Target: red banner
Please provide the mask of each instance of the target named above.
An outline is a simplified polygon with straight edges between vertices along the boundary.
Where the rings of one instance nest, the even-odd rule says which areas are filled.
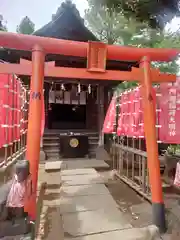
[[[45,123],[45,107],[44,96],[43,94],[42,103],[42,114],[41,127],[41,137],[42,137],[44,133]]]
[[[0,142],[0,147],[1,147],[6,144],[6,145],[14,142],[15,141],[20,139],[20,122],[22,118],[21,114],[22,110],[22,108],[21,110],[22,104],[20,95],[22,90],[22,87],[19,79],[18,81],[15,76],[11,74],[0,74],[0,137],[1,135]]]
[[[132,91],[133,105],[133,111],[131,115],[132,123],[132,136],[135,137],[144,137],[144,129],[142,109],[142,101],[140,89],[139,87]]]
[[[6,144],[8,144],[8,123],[9,107],[8,98],[9,86],[9,82],[8,84],[9,79],[7,74],[0,74],[0,137],[0,147],[1,147]]]
[[[106,115],[104,122],[103,128],[102,132],[105,133],[113,133],[114,131],[114,127],[116,119],[116,95],[114,95],[112,99],[108,109]]]
[[[180,124],[179,126],[180,118],[180,80],[177,79],[177,82],[174,84],[168,83],[164,83],[160,85],[160,95],[158,103],[159,109],[160,110],[159,115],[159,126],[160,124],[159,133],[159,140],[165,143],[178,144],[180,143]]]
[[[121,95],[120,102],[119,116],[117,132],[118,135],[129,135],[130,131],[130,126],[129,128],[130,121],[129,123],[130,118],[129,114],[130,104],[130,96],[129,92],[125,91],[127,92],[125,92]]]
[[[14,91],[13,80],[13,76],[9,74],[8,77],[8,103],[7,101],[8,109],[8,116],[7,120],[8,128],[8,141],[9,145],[10,143],[12,144],[14,140],[13,139],[13,132],[14,124],[13,120],[14,108],[13,103],[14,105]]]
[[[14,82],[14,141],[15,141],[19,140],[17,138],[17,129],[18,121],[17,123],[18,109],[18,104],[17,106],[18,98],[17,100],[18,96],[17,84],[17,80],[15,77]]]
[[[124,135],[130,137],[144,137],[144,127],[143,120],[142,103],[140,91],[140,88],[136,88],[135,90],[129,91],[124,92],[121,96],[120,113],[118,124],[117,134],[120,135]]]
[[[142,103],[141,90],[139,87],[133,90],[124,92],[121,96],[120,108],[120,112],[119,116],[117,133],[120,137],[120,135],[124,135],[129,137],[144,138],[144,127],[143,110]],[[155,102],[155,91],[153,91],[153,98]]]

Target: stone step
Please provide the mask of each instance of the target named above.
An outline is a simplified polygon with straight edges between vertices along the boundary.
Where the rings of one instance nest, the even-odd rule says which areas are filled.
[[[55,141],[59,141],[60,138],[57,136],[44,136],[43,139],[43,141],[53,141],[51,140]]]
[[[89,142],[90,147],[92,145],[98,145],[98,142]]]
[[[44,144],[43,142],[43,147],[59,147],[60,144],[57,142],[45,142]]]
[[[100,138],[97,136],[89,136],[89,139],[92,140],[98,140]]]

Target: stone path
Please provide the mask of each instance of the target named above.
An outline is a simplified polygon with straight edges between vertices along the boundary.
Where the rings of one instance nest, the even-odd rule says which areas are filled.
[[[93,168],[104,168],[108,169],[109,167],[109,165],[102,160],[90,159],[77,160],[69,159],[65,159],[67,160],[57,161],[50,161],[45,163],[45,170],[48,171],[56,170],[67,169],[76,169]]]
[[[159,239],[157,238],[151,238],[152,231],[157,231],[152,228],[153,230],[147,228],[143,229],[134,229],[125,217],[123,213],[118,210],[116,203],[107,189],[104,184],[104,181],[98,173],[94,169],[90,168],[85,170],[86,174],[84,174],[83,169],[65,170],[61,171],[61,176],[62,186],[60,192],[60,214],[62,215],[62,219],[64,232],[64,240],[71,240],[75,238],[77,240],[93,240],[110,239],[117,240],[121,239],[126,240],[130,240],[134,239],[138,240]]]

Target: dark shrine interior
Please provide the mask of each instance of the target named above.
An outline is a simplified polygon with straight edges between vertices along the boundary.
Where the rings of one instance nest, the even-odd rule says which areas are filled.
[[[86,128],[86,105],[58,104],[54,104],[56,103],[52,104],[51,105],[51,109],[49,112],[49,128],[54,129],[82,129]]]

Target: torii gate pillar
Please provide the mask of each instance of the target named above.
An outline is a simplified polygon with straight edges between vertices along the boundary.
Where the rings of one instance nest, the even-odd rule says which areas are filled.
[[[164,205],[162,189],[162,185],[160,171],[160,162],[158,158],[158,149],[156,129],[155,124],[156,126],[156,112],[155,101],[153,101],[152,83],[151,78],[151,63],[149,57],[144,57],[141,62],[141,66],[143,73],[143,79],[141,79],[142,89],[142,97],[144,116],[144,124],[146,144],[146,147],[148,159],[148,166],[150,182],[152,199],[153,223],[158,226],[160,231],[164,233],[166,231],[165,214],[165,209]]]
[[[38,177],[39,162],[40,154],[41,131],[42,111],[43,86],[44,80],[44,69],[45,55],[42,48],[38,46],[35,46],[32,51],[32,75],[30,89],[30,94],[29,117],[28,124],[27,145],[26,158],[30,163],[30,171],[32,175],[32,179],[33,189],[32,199],[30,199],[25,207],[25,211],[26,210],[30,216],[32,220],[36,220],[36,197]]]

